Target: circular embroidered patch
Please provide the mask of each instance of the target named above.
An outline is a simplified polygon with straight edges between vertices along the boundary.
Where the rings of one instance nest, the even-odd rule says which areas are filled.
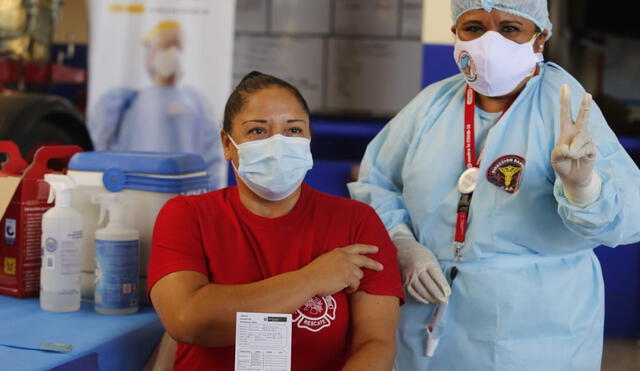
[[[464,76],[468,82],[473,82],[477,80],[477,76],[475,66],[472,58],[470,54],[466,51],[462,51],[458,58],[458,63],[461,70]]]
[[[523,171],[526,161],[523,157],[516,155],[506,155],[499,158],[491,164],[491,165],[487,170],[487,178],[489,182],[501,188],[509,193],[515,193],[519,188]]]
[[[335,318],[336,308],[336,300],[331,296],[319,297],[315,296],[309,300],[293,314],[292,322],[296,324],[300,328],[304,328],[313,332],[316,332],[330,325]]]

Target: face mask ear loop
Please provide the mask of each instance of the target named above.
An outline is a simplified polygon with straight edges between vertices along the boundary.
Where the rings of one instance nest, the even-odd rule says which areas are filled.
[[[227,131],[227,135],[231,142],[238,151],[240,149],[233,139],[229,133]],[[231,163],[234,170],[235,170],[236,174],[238,174],[238,169],[235,165],[232,160],[228,161]]]
[[[235,142],[229,133],[227,133],[227,135],[231,142],[237,150],[238,148],[239,150],[239,147]]]
[[[535,32],[531,39],[528,41],[531,43],[535,42],[535,41],[540,35],[540,33],[539,32]]]
[[[529,42],[530,43],[531,43],[533,47],[533,43],[534,44],[536,39],[540,36],[541,32],[535,32],[532,38]],[[527,76],[527,77],[531,77],[535,75],[538,67],[537,68],[537,64],[535,65],[533,69]]]

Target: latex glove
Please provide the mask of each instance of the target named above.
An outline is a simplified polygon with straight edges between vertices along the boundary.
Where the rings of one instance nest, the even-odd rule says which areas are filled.
[[[592,96],[585,92],[575,123],[572,119],[570,93],[569,87],[565,84],[560,87],[560,135],[551,155],[551,162],[554,169],[561,180],[564,192],[569,201],[580,206],[585,206],[596,200],[600,193],[601,187],[601,178],[593,171],[596,158],[596,148],[591,135],[587,128],[592,102]]]
[[[445,277],[438,261],[430,249],[418,243],[410,230],[406,225],[402,224],[395,227],[390,233],[393,241],[398,250],[398,260],[401,272],[403,283],[410,295],[419,301],[426,304],[437,303],[446,303],[451,292],[451,289]]]

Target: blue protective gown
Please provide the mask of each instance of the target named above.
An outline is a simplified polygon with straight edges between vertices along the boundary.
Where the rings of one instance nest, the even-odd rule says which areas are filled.
[[[594,167],[602,179],[602,193],[594,203],[584,208],[573,206],[563,195],[561,184],[550,163],[550,155],[559,135],[559,87],[565,83],[571,88],[572,112],[575,119],[584,90],[568,73],[553,63],[543,63],[538,75],[531,78],[505,115],[494,125],[482,125],[488,120],[476,118],[476,144],[485,143],[480,175],[471,203],[466,245],[449,302],[445,331],[433,358],[425,357],[426,328],[435,306],[421,304],[408,295],[406,303],[401,309],[396,367],[398,371],[440,370],[453,371],[489,370],[576,371],[599,370],[602,352],[604,296],[601,268],[592,248],[601,244],[613,246],[640,241],[640,171],[621,146],[594,102],[588,127],[597,145],[598,157]],[[349,186],[352,197],[370,204],[377,210],[388,230],[403,222],[410,228],[420,243],[432,249],[446,273],[451,266],[456,209],[460,195],[456,188],[458,178],[463,171],[463,100],[465,81],[460,74],[426,88],[391,121],[369,145],[362,162],[359,180]],[[518,155],[525,159],[518,192],[509,193],[488,181],[487,169],[495,160],[506,155]]]
[[[195,89],[185,86],[153,86],[137,92],[130,89],[116,89],[106,93],[89,113],[88,124],[96,150],[128,150],[196,153],[203,156],[210,176],[210,189],[218,189],[227,185],[227,164],[223,157],[219,133],[220,128],[211,120],[212,116],[204,99]]]

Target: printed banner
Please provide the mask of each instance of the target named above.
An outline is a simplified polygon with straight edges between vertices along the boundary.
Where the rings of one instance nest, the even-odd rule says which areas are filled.
[[[204,158],[211,178],[211,188],[216,189],[227,185],[227,165],[223,158],[219,135],[225,102],[231,90],[232,63],[235,9],[235,0],[90,0],[90,43],[88,124],[96,150],[130,150],[198,153]]]

